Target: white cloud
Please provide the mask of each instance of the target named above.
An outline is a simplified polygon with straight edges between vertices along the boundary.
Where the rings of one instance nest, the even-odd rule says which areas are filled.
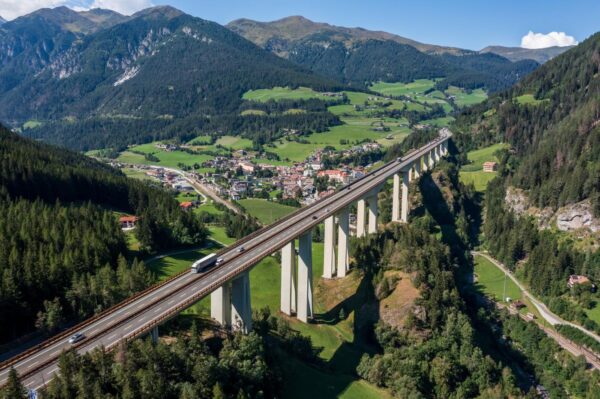
[[[558,32],[554,31],[546,34],[529,31],[527,35],[523,36],[521,40],[521,47],[529,49],[538,49],[556,46],[562,47],[565,46],[577,45],[578,43],[576,39],[572,36],[567,35],[565,32]]]
[[[153,5],[151,0],[0,0],[0,16],[8,20],[10,20],[29,13],[41,8],[52,8],[60,6],[67,6],[77,11],[87,10],[93,8],[101,8],[110,9],[126,15],[129,15],[143,9]]]
[[[0,16],[8,20],[11,20],[17,17],[34,11],[41,8],[50,8],[64,5],[68,2],[64,0],[0,0]]]

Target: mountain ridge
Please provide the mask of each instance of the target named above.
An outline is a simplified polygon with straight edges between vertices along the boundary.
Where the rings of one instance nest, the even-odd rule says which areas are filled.
[[[440,84],[446,86],[451,84],[470,89],[484,87],[489,91],[504,90],[538,66],[537,62],[530,60],[523,60],[514,63],[501,56],[480,53],[475,51],[425,44],[383,31],[372,31],[361,28],[349,28],[314,22],[302,16],[293,16],[270,22],[260,22],[247,19],[238,19],[225,26],[265,49],[327,77],[344,82],[356,87],[363,88],[376,81],[392,82],[396,81],[409,82],[416,79],[447,78],[448,82]]]
[[[570,49],[575,46],[565,46],[561,47],[557,46],[539,49],[528,49],[520,47],[512,47],[496,45],[491,45],[479,50],[479,53],[493,53],[504,57],[514,62],[523,60],[530,59],[542,64]]]
[[[0,118],[17,128],[32,119],[46,122],[44,129],[28,129],[25,134],[80,149],[89,148],[94,143],[104,146],[129,144],[154,138],[161,132],[168,136],[200,130],[220,115],[236,112],[244,92],[251,89],[278,86],[306,86],[323,90],[341,88],[341,85],[270,53],[216,23],[187,15],[171,7],[154,7],[142,11],[122,22],[86,35],[76,34],[46,20],[46,25],[52,27],[57,36],[47,35],[48,40],[55,40],[63,45],[52,47],[53,51],[16,79],[12,72],[24,60],[44,46],[45,40],[32,42],[28,51],[16,59],[6,56],[4,68],[0,68],[0,87]],[[53,18],[63,20],[63,9]],[[122,130],[131,131],[129,135],[117,134]],[[21,23],[28,22],[27,18],[22,17]],[[33,20],[41,20],[35,14]],[[4,45],[0,36],[0,48]],[[64,131],[59,135],[55,129]]]

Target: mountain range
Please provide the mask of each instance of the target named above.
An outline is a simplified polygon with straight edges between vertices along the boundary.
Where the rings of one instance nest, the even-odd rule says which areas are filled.
[[[531,60],[520,60],[514,63],[501,56],[456,48],[426,44],[385,32],[371,31],[361,28],[349,28],[314,22],[298,15],[270,22],[259,22],[246,19],[241,19],[230,22],[227,27],[263,48],[320,74],[356,87],[364,87],[374,81],[409,81],[422,78],[444,78],[446,86],[450,84],[472,89],[482,87],[490,91],[497,91],[509,87],[538,66],[538,62]]]
[[[236,113],[243,93],[251,89],[278,86],[306,86],[321,90],[338,89],[341,85],[267,52],[218,24],[190,16],[170,7],[155,7],[140,12],[128,18],[97,10],[83,14],[64,8],[41,10],[2,25],[0,40],[0,119],[18,127],[30,120],[45,121],[43,130],[32,129],[31,136],[81,149],[94,145],[122,144],[154,139],[169,126],[188,123],[186,129],[200,127],[216,115]]]
[[[278,86],[305,86],[318,90],[366,90],[375,81],[406,82],[421,78],[438,78],[437,87],[453,85],[469,89],[482,87],[491,92],[505,89],[538,67],[538,63],[531,60],[512,62],[500,55],[426,44],[384,32],[376,32],[358,28],[342,28],[294,17],[268,23],[240,19],[226,26],[187,15],[171,6],[147,8],[131,16],[124,16],[113,11],[99,9],[77,12],[65,7],[42,9],[3,24],[0,28],[0,120],[32,137],[82,150],[103,147],[115,147],[177,136],[191,136],[228,130],[238,135],[248,128],[240,117],[242,94],[248,90]],[[254,129],[266,124],[258,121]]]
[[[493,53],[506,58],[513,62],[528,59],[533,60],[541,64],[542,64],[570,49],[575,46],[565,46],[559,47],[559,46],[537,49],[530,49],[518,47],[492,46],[488,46],[479,51],[479,53]]]

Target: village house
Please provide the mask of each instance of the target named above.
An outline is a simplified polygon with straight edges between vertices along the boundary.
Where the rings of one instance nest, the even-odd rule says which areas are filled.
[[[572,289],[575,285],[579,285],[587,283],[591,283],[588,277],[581,275],[570,275],[568,281],[567,286]]]
[[[121,228],[125,230],[131,229],[135,228],[136,223],[139,219],[138,217],[134,216],[121,216],[119,219],[119,223]]]
[[[327,176],[329,179],[343,184],[347,184],[349,181],[349,176],[347,172],[339,170],[323,170],[318,172],[317,176],[320,177]]]
[[[526,306],[523,302],[519,300],[514,300],[516,301],[511,302],[510,307],[512,310],[517,311]]]
[[[483,163],[483,171],[486,172],[493,172],[497,171],[498,167],[498,166],[497,162],[492,161],[488,161]]]
[[[180,203],[180,207],[184,210],[186,210],[186,211],[193,208],[194,206],[193,202],[187,201],[185,201]]]

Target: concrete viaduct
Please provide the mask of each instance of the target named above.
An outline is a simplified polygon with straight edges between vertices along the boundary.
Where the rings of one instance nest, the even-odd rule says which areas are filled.
[[[81,354],[102,346],[110,350],[121,342],[133,339],[144,334],[150,334],[155,341],[158,337],[158,326],[206,296],[211,295],[211,315],[217,322],[232,329],[247,332],[252,329],[249,271],[262,259],[281,249],[281,311],[307,323],[313,316],[312,257],[312,228],[324,222],[324,278],[345,277],[349,268],[349,208],[356,203],[356,235],[360,237],[377,232],[377,194],[387,180],[393,178],[393,196],[392,221],[407,222],[409,183],[431,168],[447,153],[451,132],[442,128],[437,138],[422,147],[388,163],[340,189],[336,193],[305,207],[270,225],[248,236],[218,253],[224,262],[202,273],[194,274],[187,270],[159,284],[152,287],[60,334],[0,364],[0,385],[5,384],[10,367],[15,367],[27,389],[37,390],[47,384],[58,370],[58,358],[62,351],[74,348]],[[68,344],[68,337],[75,332],[83,333],[86,338],[75,344]]]

